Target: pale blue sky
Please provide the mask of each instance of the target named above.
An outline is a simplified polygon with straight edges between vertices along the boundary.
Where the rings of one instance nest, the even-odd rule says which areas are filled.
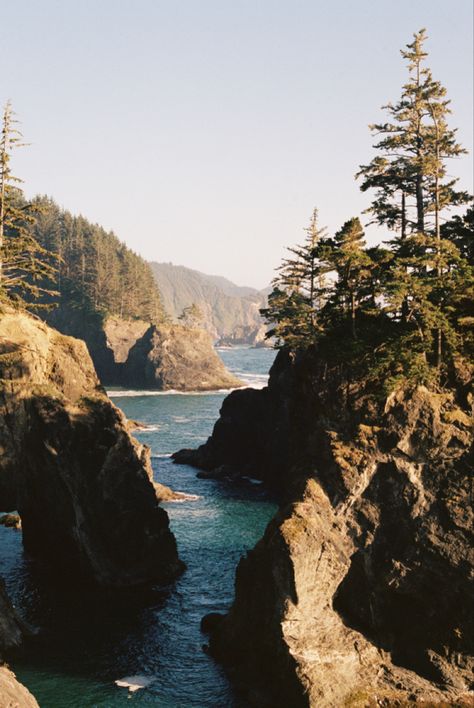
[[[286,246],[300,240],[314,206],[319,206],[321,221],[333,230],[368,206],[369,196],[361,194],[353,178],[359,164],[370,161],[372,140],[366,125],[383,117],[380,106],[398,98],[406,73],[399,51],[423,25],[428,29],[429,66],[448,90],[453,110],[451,125],[459,128],[458,137],[471,154],[451,166],[463,187],[472,191],[473,15],[471,0],[135,0],[17,0],[2,4],[2,57],[0,81],[0,102],[11,99],[30,145],[15,160],[15,170],[25,181],[26,194],[47,193],[65,207],[103,225],[148,259],[170,261],[228,277],[239,283],[262,287],[269,282]]]

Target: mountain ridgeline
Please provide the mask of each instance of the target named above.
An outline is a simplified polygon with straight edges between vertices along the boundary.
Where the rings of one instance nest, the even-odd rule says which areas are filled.
[[[258,344],[263,342],[266,329],[263,323],[259,310],[266,305],[267,290],[259,291],[249,287],[241,287],[222,277],[205,274],[189,268],[168,263],[150,262],[151,267],[161,294],[164,307],[168,315],[174,319],[180,318],[184,310],[193,306],[199,308],[199,325],[206,329],[212,337],[224,344]]]

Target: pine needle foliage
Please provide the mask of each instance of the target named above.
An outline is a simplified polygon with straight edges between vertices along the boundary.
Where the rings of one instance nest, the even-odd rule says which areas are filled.
[[[12,153],[17,149],[25,146],[11,103],[7,102],[3,112],[0,145],[0,300],[17,306],[35,308],[50,308],[57,293],[50,283],[54,278],[57,268],[57,257],[55,253],[48,250],[38,243],[31,230],[38,215],[37,204],[25,202],[20,185],[23,181],[12,173],[11,162]]]
[[[472,197],[456,188],[457,180],[449,176],[448,162],[466,153],[456,138],[456,131],[448,125],[450,105],[445,88],[435,79],[426,64],[426,31],[421,29],[401,53],[407,64],[408,76],[399,100],[384,107],[389,120],[370,126],[378,141],[373,145],[377,153],[369,163],[361,166],[356,177],[362,179],[361,189],[374,194],[369,210],[371,222],[389,230],[384,245],[367,248],[360,218],[350,218],[332,238],[323,233],[309,246],[289,248],[291,256],[280,265],[268,308],[262,312],[273,327],[269,334],[277,336],[277,345],[295,348],[315,346],[331,367],[339,367],[342,378],[348,383],[362,379],[382,396],[401,380],[440,386],[451,380],[459,361],[472,361],[474,353],[474,213],[472,206],[463,217],[458,215],[448,221],[445,216],[449,209],[470,203]],[[324,285],[308,291],[308,272],[314,284],[324,276]]]

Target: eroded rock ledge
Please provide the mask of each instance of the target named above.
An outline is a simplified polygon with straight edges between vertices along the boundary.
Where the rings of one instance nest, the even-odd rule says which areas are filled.
[[[422,387],[398,391],[382,404],[374,403],[360,385],[348,390],[311,352],[294,360],[283,353],[274,367],[267,392],[249,392],[266,410],[256,449],[245,450],[252,421],[243,424],[245,436],[238,468],[263,462],[261,476],[268,479],[274,466],[279,485],[290,500],[268,527],[263,539],[238,565],[235,601],[227,617],[212,619],[210,649],[249,689],[249,696],[256,706],[320,708],[346,706],[407,705],[472,706],[473,637],[472,582],[474,561],[472,546],[472,397],[465,382],[459,391],[434,393]],[[229,432],[236,417],[237,395],[223,407],[221,419],[207,445],[195,453],[194,461],[206,466],[230,464],[239,440]]]
[[[105,586],[131,586],[151,581],[168,582],[181,570],[174,537],[169,529],[167,513],[159,506],[152,480],[149,451],[129,434],[124,416],[108,399],[99,383],[84,342],[62,335],[31,316],[7,309],[0,317],[0,511],[18,510],[22,521],[24,546],[29,553],[51,563],[54,572],[79,576]]]

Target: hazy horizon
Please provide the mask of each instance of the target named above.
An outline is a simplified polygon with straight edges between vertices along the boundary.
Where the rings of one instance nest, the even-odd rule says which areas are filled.
[[[147,259],[184,266],[208,274],[224,276],[239,285],[263,289],[269,283],[287,245],[300,241],[314,206],[319,208],[321,222],[332,232],[369,205],[370,196],[361,193],[353,174],[374,155],[368,124],[385,119],[381,106],[398,98],[407,72],[399,52],[421,27],[428,28],[427,64],[445,87],[453,105],[450,126],[459,128],[458,139],[470,154],[453,163],[451,174],[461,177],[460,186],[472,192],[472,114],[473,92],[472,43],[472,3],[464,0],[449,4],[436,0],[384,2],[338,0],[329,3],[240,0],[239,4],[216,0],[161,2],[142,0],[132,5],[104,0],[100,3],[20,0],[2,11],[4,55],[0,102],[11,99],[28,146],[14,157],[14,172],[23,179],[26,195],[46,194],[74,214],[80,214],[106,228]],[[370,229],[370,241],[384,236]]]

